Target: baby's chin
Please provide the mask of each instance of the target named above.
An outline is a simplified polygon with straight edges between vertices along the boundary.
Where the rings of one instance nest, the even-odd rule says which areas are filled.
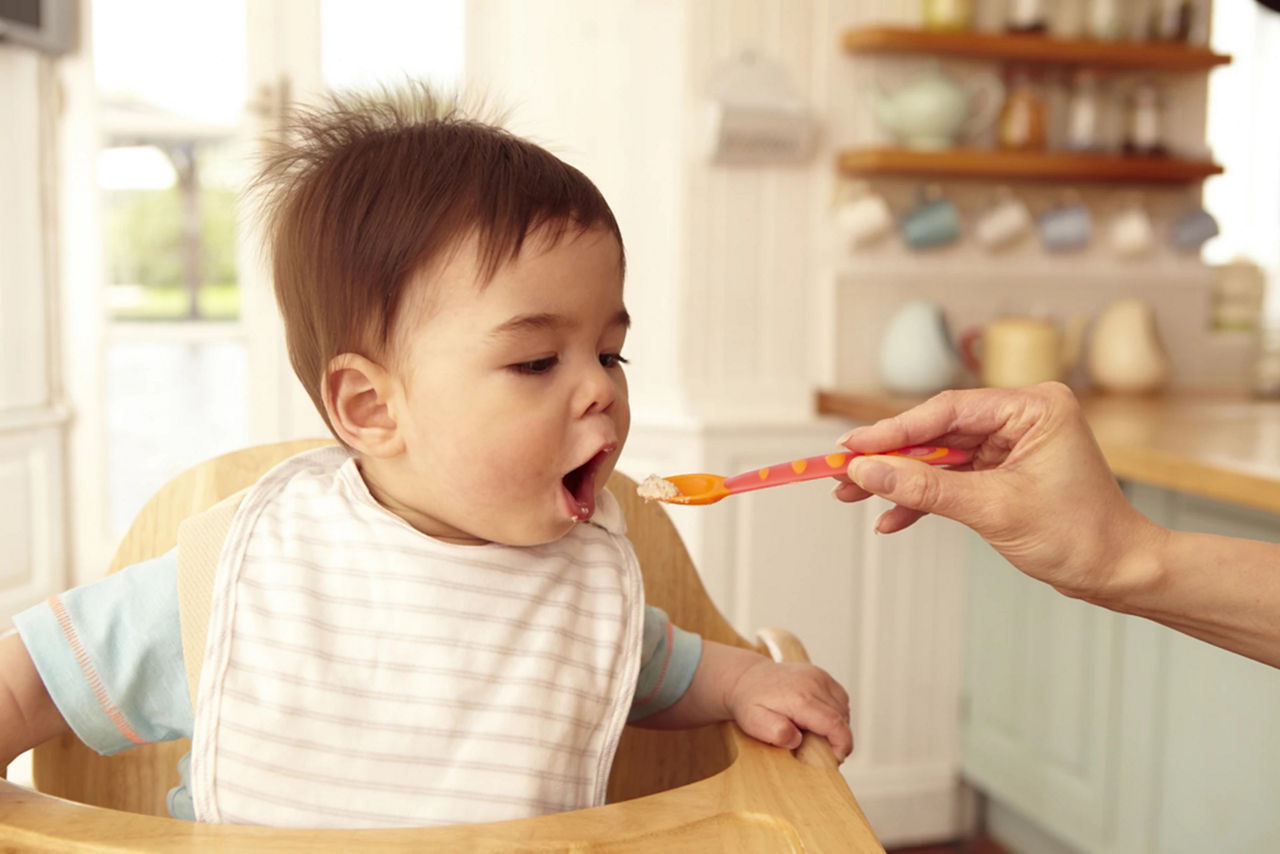
[[[491,526],[486,530],[479,530],[475,533],[487,542],[514,547],[534,547],[554,542],[564,537],[578,524],[571,519],[545,515],[540,518],[527,517],[522,519],[509,517],[504,524]]]

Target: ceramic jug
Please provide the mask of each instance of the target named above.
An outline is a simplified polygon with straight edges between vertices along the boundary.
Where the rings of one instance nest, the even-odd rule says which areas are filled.
[[[1079,347],[1087,320],[1086,315],[1077,315],[1070,320],[1065,329],[1047,318],[1028,316],[1005,316],[994,319],[983,328],[967,330],[960,340],[960,352],[967,366],[976,373],[984,385],[998,387],[1017,387],[1066,378],[1078,361]]]
[[[883,386],[891,392],[910,395],[928,395],[949,387],[955,382],[960,366],[960,360],[953,347],[942,308],[935,303],[923,300],[906,302],[896,310],[886,325],[881,337],[878,354],[878,375]]]
[[[1092,382],[1103,391],[1137,394],[1155,392],[1167,382],[1170,371],[1170,362],[1159,335],[1153,306],[1145,300],[1136,297],[1122,299],[1108,306],[1099,316],[1094,326],[1086,356],[1086,369]]]
[[[876,118],[907,147],[919,149],[940,149],[955,145],[961,138],[981,132],[993,121],[1003,98],[1003,85],[993,73],[978,74],[963,85],[946,75],[935,60],[927,72],[891,94],[873,86],[871,91]]]

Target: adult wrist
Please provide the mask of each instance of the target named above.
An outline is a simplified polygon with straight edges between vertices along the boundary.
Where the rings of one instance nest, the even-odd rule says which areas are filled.
[[[1144,603],[1152,602],[1166,585],[1169,564],[1166,559],[1174,533],[1135,511],[1136,519],[1117,523],[1118,542],[1110,551],[1111,556],[1099,573],[1100,582],[1095,590],[1078,598],[1117,612],[1134,613],[1144,611]]]

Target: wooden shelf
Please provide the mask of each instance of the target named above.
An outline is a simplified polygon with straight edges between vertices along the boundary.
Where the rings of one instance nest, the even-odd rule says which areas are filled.
[[[1172,157],[1064,152],[1023,152],[961,148],[932,151],[891,148],[847,150],[838,157],[838,168],[843,174],[865,176],[899,176],[1116,183],[1191,183],[1223,172],[1222,167],[1210,161],[1190,160]]]
[[[1038,35],[968,32],[944,32],[885,27],[850,29],[843,34],[843,47],[847,52],[914,53],[989,60],[1068,65],[1085,65],[1099,68],[1162,71],[1202,71],[1231,62],[1230,56],[1215,53],[1208,48],[1177,43],[1112,41],[1081,39],[1067,39]]]

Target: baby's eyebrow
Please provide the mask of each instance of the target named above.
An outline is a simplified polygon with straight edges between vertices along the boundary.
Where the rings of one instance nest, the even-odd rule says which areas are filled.
[[[489,337],[500,337],[533,331],[564,329],[576,325],[576,321],[562,315],[551,313],[535,313],[515,316],[489,331]],[[631,324],[630,314],[623,308],[608,323],[609,327],[620,326],[628,329]]]

